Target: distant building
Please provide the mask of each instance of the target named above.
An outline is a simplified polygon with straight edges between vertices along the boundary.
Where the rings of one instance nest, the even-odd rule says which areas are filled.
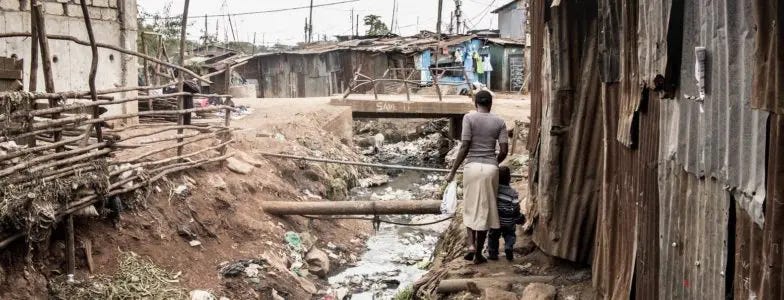
[[[493,14],[498,14],[498,23],[500,35],[501,38],[511,39],[526,42],[526,37],[527,33],[526,29],[527,17],[527,1],[523,0],[514,0],[492,11]]]

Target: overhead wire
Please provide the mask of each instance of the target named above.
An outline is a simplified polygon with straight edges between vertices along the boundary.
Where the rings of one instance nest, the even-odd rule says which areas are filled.
[[[208,15],[194,16],[190,16],[187,18],[210,18],[236,16],[240,16],[260,14],[272,13],[306,9],[310,9],[310,4],[305,6],[293,7],[288,8],[274,9],[258,11],[248,12],[232,13],[228,13]],[[345,0],[343,1],[339,1],[327,3],[317,4],[312,5],[313,8],[320,7],[331,6],[348,3],[357,2],[361,0]],[[144,20],[151,19],[181,19],[181,16],[169,16],[167,17],[141,17],[140,19]]]

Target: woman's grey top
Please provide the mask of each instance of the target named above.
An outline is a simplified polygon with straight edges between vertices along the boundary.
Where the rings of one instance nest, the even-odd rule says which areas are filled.
[[[462,132],[461,139],[463,142],[470,141],[471,143],[466,159],[466,163],[480,163],[498,165],[496,151],[498,143],[508,143],[508,136],[506,124],[501,118],[496,115],[491,113],[471,112],[464,116],[462,124]]]

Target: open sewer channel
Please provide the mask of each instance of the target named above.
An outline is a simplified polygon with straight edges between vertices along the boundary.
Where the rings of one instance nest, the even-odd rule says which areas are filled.
[[[362,300],[367,299],[391,299],[399,292],[409,287],[425,273],[432,259],[433,252],[440,235],[449,227],[449,220],[434,224],[422,226],[405,226],[383,223],[377,231],[366,241],[366,251],[355,265],[329,278],[329,282],[333,289],[338,292],[338,299]],[[443,174],[437,174],[412,171],[405,171],[389,178],[388,182],[379,186],[354,188],[351,194],[352,200],[404,200],[439,199],[441,184],[443,180]],[[376,157],[380,162],[402,163],[396,159],[388,159],[387,155],[406,156],[411,153],[400,151],[400,147],[419,149],[415,155],[426,156],[428,151],[422,148],[423,141],[421,139],[414,142],[405,142],[382,147]],[[396,215],[380,217],[397,223],[412,224],[432,223],[447,217],[443,215]],[[411,162],[410,156],[404,159]]]

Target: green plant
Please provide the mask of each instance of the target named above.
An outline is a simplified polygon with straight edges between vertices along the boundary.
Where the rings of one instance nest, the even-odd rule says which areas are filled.
[[[393,300],[409,300],[413,299],[414,294],[413,287],[409,286],[404,289],[399,291],[393,298]]]

